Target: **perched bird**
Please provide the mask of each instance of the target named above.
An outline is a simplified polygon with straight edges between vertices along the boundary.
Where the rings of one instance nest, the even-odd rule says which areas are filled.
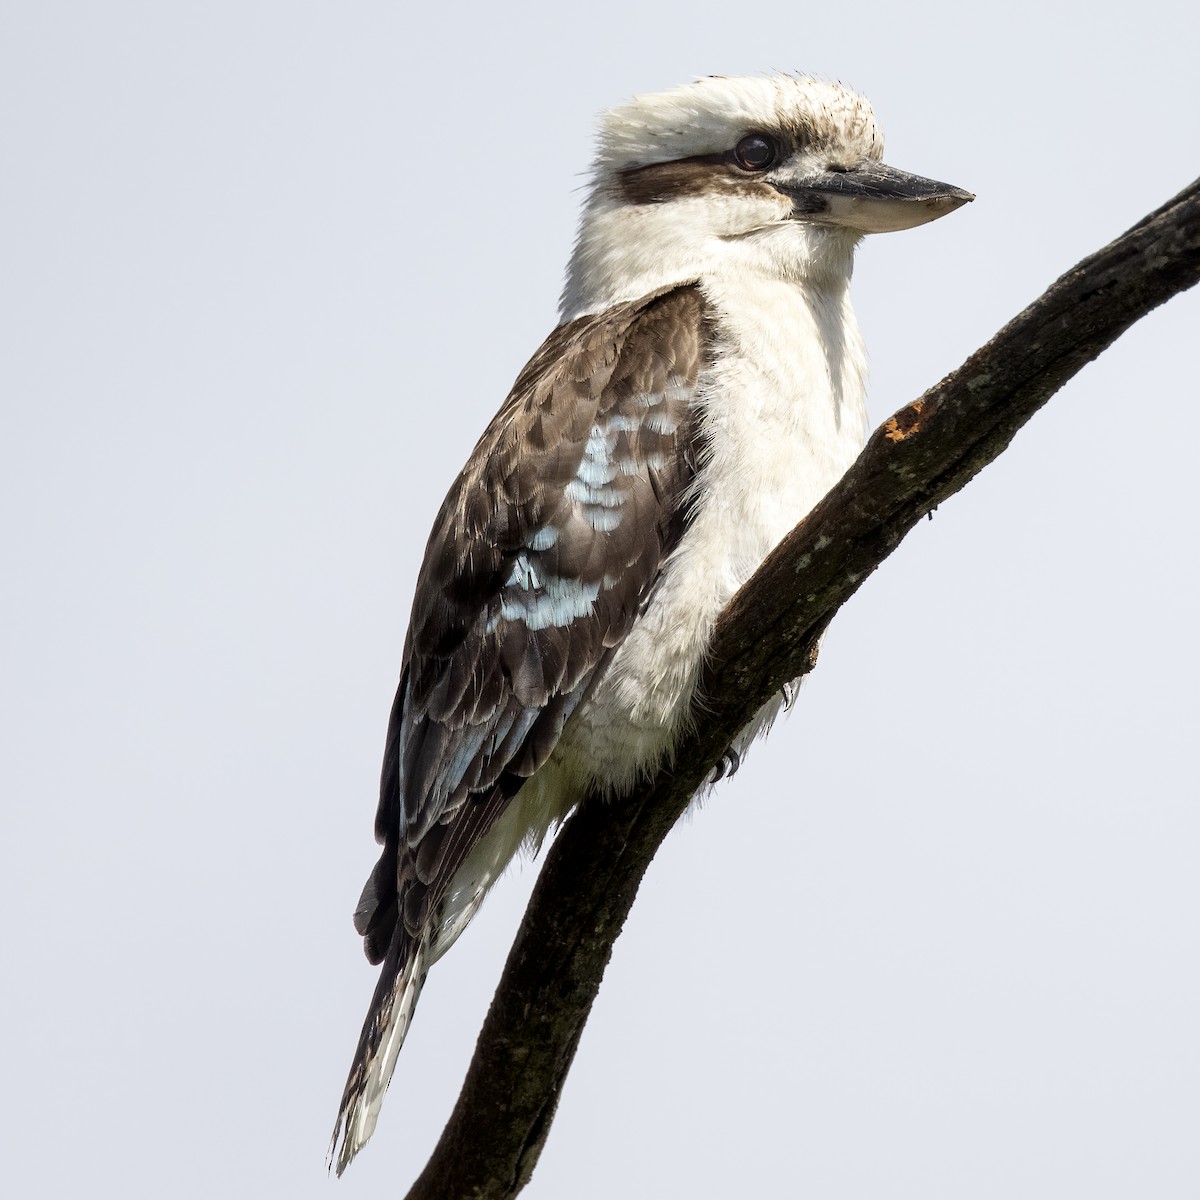
[[[383,850],[354,914],[370,962],[383,964],[344,1092],[331,1150],[339,1175],[370,1136],[427,971],[462,933],[490,887],[522,844],[534,848],[586,793],[622,794],[667,757],[686,718],[711,632],[722,609],[775,545],[817,503],[857,457],[865,438],[864,348],[848,297],[854,251],[863,234],[910,228],[938,218],[974,198],[965,191],[882,165],[882,139],[868,101],[839,85],[799,76],[710,78],[613,109],[602,117],[594,174],[561,301],[561,322],[526,366],[441,506],[421,566],[386,743],[375,832]],[[775,716],[775,701],[740,736],[737,752]]]

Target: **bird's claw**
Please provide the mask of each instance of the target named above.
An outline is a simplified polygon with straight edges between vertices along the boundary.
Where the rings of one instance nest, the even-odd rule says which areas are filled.
[[[723,754],[713,770],[712,782],[715,783],[726,777],[732,778],[740,767],[741,763],[741,755],[733,747],[729,747]]]

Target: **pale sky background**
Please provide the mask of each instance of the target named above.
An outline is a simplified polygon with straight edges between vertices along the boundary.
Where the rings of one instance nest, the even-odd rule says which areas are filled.
[[[507,879],[427,986],[374,1140],[339,1184],[325,1175],[324,1151],[373,979],[349,916],[376,853],[371,830],[382,744],[420,552],[440,498],[520,367],[552,326],[598,109],[703,74],[798,69],[839,78],[871,96],[888,137],[888,162],[974,190],[977,203],[932,226],[863,243],[854,287],[872,356],[874,424],[938,379],[1060,274],[1200,174],[1200,21],[1194,3],[631,3],[526,5],[5,1],[0,8],[0,514],[0,774],[4,788],[0,842],[0,1193],[21,1197],[399,1197],[422,1166],[450,1109],[535,872],[527,866]],[[1196,370],[1200,293],[1150,316],[1050,403],[1001,460],[919,528],[839,616],[792,716],[666,845],[645,883],[587,1029],[530,1200],[758,1196],[842,1198],[1195,1197],[1200,1191],[1200,825]]]

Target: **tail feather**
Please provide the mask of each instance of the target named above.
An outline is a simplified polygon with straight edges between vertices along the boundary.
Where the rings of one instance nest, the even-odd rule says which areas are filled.
[[[373,1133],[379,1112],[427,973],[427,949],[423,938],[414,940],[399,923],[395,930],[360,1036],[354,1059],[344,1090],[329,1152],[328,1165],[335,1166],[339,1177]]]

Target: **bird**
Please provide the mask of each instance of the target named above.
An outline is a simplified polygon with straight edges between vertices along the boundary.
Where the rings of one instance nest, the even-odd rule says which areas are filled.
[[[593,170],[560,303],[560,322],[525,366],[439,508],[419,573],[385,745],[375,835],[383,850],[353,914],[368,960],[382,966],[341,1101],[329,1157],[339,1176],[371,1136],[428,970],[464,931],[493,883],[522,847],[532,852],[584,796],[620,797],[669,758],[694,703],[698,673],[720,612],[768,554],[845,473],[864,445],[866,354],[848,295],[855,251],[863,235],[919,227],[975,199],[970,192],[883,164],[883,141],[870,102],[842,84],[799,74],[702,78],[669,91],[641,95],[601,115]],[[779,696],[757,714],[730,749],[733,766],[783,703]]]

